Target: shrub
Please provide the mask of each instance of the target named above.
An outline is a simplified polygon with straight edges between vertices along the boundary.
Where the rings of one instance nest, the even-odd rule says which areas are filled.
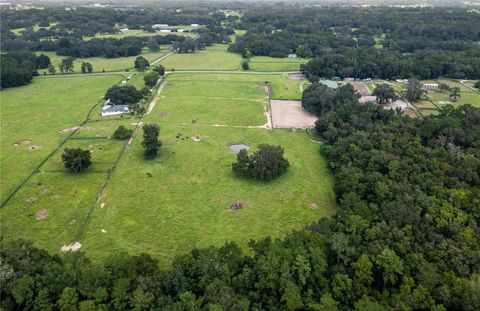
[[[248,61],[243,61],[242,64],[242,69],[245,70],[249,70],[249,65]]]
[[[284,173],[289,166],[288,160],[284,158],[284,149],[279,146],[274,146],[266,144],[262,144],[258,146],[258,150],[252,156],[248,156],[247,151],[243,149],[237,154],[237,162],[232,164],[233,173],[238,176],[269,181],[274,179]]]
[[[133,130],[131,129],[127,129],[125,126],[121,125],[114,131],[113,136],[114,138],[123,140],[131,137],[133,133]]]
[[[64,164],[65,168],[71,172],[76,172],[76,173],[84,171],[91,165],[91,154],[89,150],[83,150],[80,148],[74,149],[76,148],[66,148],[62,156],[62,161]]]

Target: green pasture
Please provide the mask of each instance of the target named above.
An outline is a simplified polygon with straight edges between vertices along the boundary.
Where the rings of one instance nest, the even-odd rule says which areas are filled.
[[[277,58],[265,56],[255,56],[250,59],[249,64],[252,71],[268,71],[272,72],[287,71],[299,71],[300,65],[308,62],[308,59],[298,58]]]
[[[1,100],[1,147],[2,151],[0,155],[2,176],[9,176],[1,180],[1,193],[3,198],[9,193],[23,180],[27,177],[38,164],[58,146],[60,142],[69,135],[69,129],[79,125],[87,118],[87,114],[92,107],[101,100],[107,88],[119,82],[121,75],[107,75],[103,76],[66,77],[36,77],[31,84],[21,87],[5,89],[0,92]]]
[[[175,70],[235,70],[239,69],[242,58],[239,54],[231,53],[227,51],[227,44],[216,44],[194,53],[173,54],[161,61],[161,63],[168,71]]]
[[[81,243],[87,255],[97,259],[105,257],[110,253],[122,249],[134,254],[146,252],[158,257],[162,265],[168,265],[175,255],[184,253],[194,247],[206,247],[210,245],[220,245],[228,241],[235,241],[244,246],[251,239],[257,239],[269,235],[277,237],[292,229],[300,228],[335,210],[333,184],[326,162],[319,153],[319,145],[311,141],[304,132],[292,132],[280,130],[237,128],[219,128],[197,125],[175,125],[164,123],[159,115],[162,108],[158,104],[145,121],[159,123],[161,127],[160,135],[163,145],[157,158],[150,161],[144,160],[142,154],[141,139],[135,139],[120,162],[107,189],[93,213]],[[291,166],[285,175],[270,183],[246,180],[232,176],[231,165],[237,156],[228,149],[230,143],[245,143],[253,147],[261,143],[277,144],[283,146]],[[229,210],[229,205],[237,201],[243,201],[246,208],[234,212]],[[190,138],[194,135],[202,136],[202,141],[196,142]]]

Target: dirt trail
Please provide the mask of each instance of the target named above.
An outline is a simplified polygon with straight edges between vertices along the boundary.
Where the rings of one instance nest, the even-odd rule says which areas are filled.
[[[160,86],[157,92],[157,93],[154,98],[150,103],[145,114],[146,115],[150,114],[153,109],[154,108],[156,104],[158,99],[159,99],[161,92],[166,85],[168,83],[162,81]]]

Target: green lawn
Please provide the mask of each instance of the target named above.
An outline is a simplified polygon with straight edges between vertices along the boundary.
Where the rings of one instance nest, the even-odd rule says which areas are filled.
[[[460,97],[454,102],[452,98],[449,96],[451,92],[446,90],[445,91],[435,90],[431,89],[427,90],[427,96],[433,101],[439,105],[439,106],[451,103],[455,105],[468,104],[478,107],[480,107],[480,94],[466,87],[460,83],[455,81],[447,80],[438,80],[438,82],[446,83],[452,87],[459,87],[461,91],[460,93]]]
[[[256,56],[251,58],[249,63],[251,71],[271,71],[269,72],[276,71],[299,71],[300,64],[307,63],[309,59],[295,58],[296,59],[290,58],[277,58],[265,56]]]
[[[77,58],[74,62],[74,72],[81,73],[81,62],[90,62],[93,66],[93,72],[112,71],[123,71],[128,69],[133,71],[136,56],[128,56],[130,57],[109,58],[99,57],[81,58]],[[170,50],[170,46],[162,45],[159,52],[150,52],[145,48],[141,55],[151,62],[167,54]],[[58,74],[60,74],[59,65],[61,62],[61,60],[66,57],[58,55],[54,52],[37,52],[38,55],[42,53],[50,57],[51,61],[55,66]],[[49,72],[46,70],[40,70],[40,74],[47,73]]]
[[[1,147],[2,151],[0,156],[2,176],[9,176],[1,180],[1,193],[3,198],[9,193],[62,141],[70,133],[62,131],[75,126],[86,119],[88,111],[101,99],[107,88],[117,83],[121,79],[121,75],[108,75],[106,76],[35,78],[31,84],[22,87],[5,89],[0,92],[1,100]],[[33,146],[37,146],[37,150],[27,150]]]
[[[204,49],[206,50],[201,50],[195,53],[174,54],[168,57],[161,62],[164,67],[168,70],[235,70],[239,69],[242,57],[238,54],[227,52],[227,44],[217,44]]]

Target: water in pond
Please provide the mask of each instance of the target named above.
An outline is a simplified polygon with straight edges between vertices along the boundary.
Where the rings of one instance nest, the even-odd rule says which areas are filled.
[[[230,150],[237,154],[241,151],[240,150],[244,149],[248,151],[251,148],[247,145],[243,144],[233,144],[229,146],[229,148]]]

